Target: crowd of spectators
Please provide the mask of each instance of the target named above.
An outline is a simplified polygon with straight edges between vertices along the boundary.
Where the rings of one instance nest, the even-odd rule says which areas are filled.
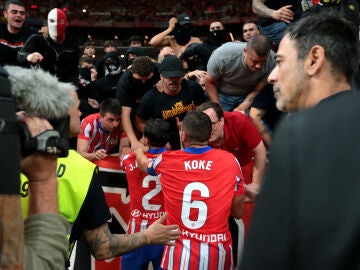
[[[250,1],[245,2],[240,0],[210,1],[190,1],[182,0],[174,4],[174,2],[169,0],[161,1],[153,1],[139,0],[135,1],[127,0],[119,2],[114,0],[106,1],[97,1],[93,0],[85,1],[81,0],[69,1],[28,1],[24,1],[28,8],[30,19],[45,20],[48,10],[54,7],[62,8],[67,14],[70,26],[92,26],[105,27],[110,26],[115,27],[138,26],[147,25],[160,26],[168,21],[169,17],[185,12],[190,15],[194,22],[201,25],[203,21],[212,20],[216,18],[221,18],[224,20],[239,20],[239,18],[253,15]]]

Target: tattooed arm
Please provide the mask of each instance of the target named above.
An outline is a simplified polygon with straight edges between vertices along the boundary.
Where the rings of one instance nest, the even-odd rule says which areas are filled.
[[[264,0],[253,0],[252,3],[252,8],[254,13],[259,16],[264,17],[271,17],[271,15],[274,11],[274,10],[269,8],[265,6],[264,2],[266,1]]]
[[[147,244],[157,244],[172,245],[176,244],[171,240],[176,240],[179,235],[178,225],[165,225],[161,224],[167,219],[167,213],[151,225],[145,230],[141,232],[133,234],[112,234],[107,224],[93,230],[85,230],[84,233],[86,240],[90,247],[93,255],[97,260],[103,260],[119,256]]]
[[[253,0],[252,3],[252,8],[254,13],[260,17],[271,18],[278,21],[283,21],[287,23],[289,23],[293,20],[294,14],[291,10],[292,5],[288,5],[284,6],[277,10],[271,9],[269,8],[264,4],[266,0]]]

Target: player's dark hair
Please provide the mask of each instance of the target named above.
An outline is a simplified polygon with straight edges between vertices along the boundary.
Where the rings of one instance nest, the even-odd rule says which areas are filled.
[[[121,105],[119,101],[115,98],[104,99],[100,104],[100,108],[99,108],[101,116],[103,116],[104,117],[106,113],[111,113],[115,115],[120,115],[121,113]]]
[[[170,138],[171,127],[169,123],[166,121],[162,119],[151,119],[146,122],[144,129],[144,137],[148,138],[150,146],[151,147],[163,147],[169,142]]]
[[[210,119],[209,116],[201,111],[195,111],[188,111],[182,122],[182,128],[185,133],[187,137],[189,142],[202,144],[207,143],[211,135],[212,128],[212,124]]]

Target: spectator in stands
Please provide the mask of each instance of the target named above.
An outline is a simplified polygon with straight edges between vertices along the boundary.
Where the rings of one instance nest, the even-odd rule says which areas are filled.
[[[237,158],[242,166],[245,179],[245,182],[252,191],[258,192],[261,186],[265,174],[266,156],[266,150],[259,133],[255,127],[251,122],[246,115],[235,112],[224,112],[219,104],[214,102],[208,102],[201,105],[199,109],[208,115],[213,123],[213,130],[209,142],[212,146],[226,150],[234,154]]]
[[[81,112],[81,119],[82,119],[91,114],[98,112],[99,102],[94,99],[96,99],[95,92],[95,83],[97,79],[97,72],[93,64],[93,59],[87,56],[81,56],[79,60],[79,77],[77,85],[77,92],[80,102],[79,108]]]
[[[180,141],[178,127],[178,121],[181,121],[187,112],[191,110],[195,110],[201,103],[205,102],[205,96],[202,87],[197,83],[190,80],[183,80],[184,72],[183,67],[180,59],[175,56],[170,55],[165,57],[160,66],[160,84],[162,84],[161,91],[155,86],[145,93],[136,111],[136,128],[142,133],[147,120],[157,118],[163,119],[169,122],[171,126],[171,134],[170,145],[173,150],[180,149]]]
[[[96,53],[95,49],[95,46],[93,41],[86,41],[83,45],[83,50],[82,54],[91,58],[92,59],[93,59],[94,64],[95,62],[95,56],[96,58],[95,53]]]
[[[145,52],[142,47],[136,46],[132,46],[134,47],[129,47],[126,51],[125,56],[120,58],[120,62],[122,67],[123,72],[124,71],[129,68],[132,64],[136,56],[145,56]]]
[[[57,76],[61,82],[71,82],[76,84],[78,79],[78,63],[80,55],[79,47],[76,41],[65,32],[67,25],[67,18],[64,12],[61,9],[55,8],[48,13],[48,20],[49,36],[46,38],[39,34],[32,35],[26,42],[18,53],[17,58],[20,63],[25,64],[31,64],[32,66],[39,67],[46,71],[48,71],[52,74]]]
[[[104,100],[110,98],[116,98],[116,91],[118,82],[122,74],[122,72],[120,64],[120,60],[116,51],[111,51],[107,53],[104,58],[105,60],[105,76],[95,81],[94,90],[95,99],[100,103]]]
[[[0,65],[2,66],[7,64],[10,65],[18,65],[17,57],[17,53],[24,44],[27,39],[33,34],[37,33],[39,31],[37,29],[23,25],[26,18],[26,12],[24,4],[19,0],[9,0],[5,2],[4,7],[3,15],[6,20],[6,23],[0,22]]]
[[[104,43],[103,47],[104,53],[104,58],[103,56],[100,60],[96,61],[95,66],[96,69],[98,74],[97,78],[99,79],[105,75],[105,56],[108,52],[113,51],[117,52],[118,50],[116,41],[112,40],[106,40]]]
[[[143,39],[141,37],[137,35],[134,35],[130,37],[128,41],[128,46],[130,47],[139,46],[137,47],[142,47],[143,45]]]
[[[141,171],[136,162],[136,154],[133,152],[124,157],[121,162],[121,166],[126,172],[126,176],[128,184],[130,197],[130,211],[131,215],[129,220],[127,233],[132,234],[140,232],[144,230],[161,216],[165,214],[163,197],[159,177],[153,177]],[[169,142],[170,132],[170,125],[164,120],[158,119],[154,119],[147,122],[144,129],[144,140],[149,149],[145,154],[147,158],[152,160],[158,156],[166,150],[165,145]],[[159,269],[164,247],[164,245],[148,245],[122,256],[121,265],[121,270],[143,269],[148,268],[149,263],[152,263],[153,269]],[[140,211],[141,215],[137,215]],[[149,194],[152,194],[149,199]]]
[[[206,80],[206,90],[210,100],[221,104],[224,111],[234,111],[246,112],[250,107],[255,97],[267,83],[267,78],[275,65],[275,55],[271,48],[271,41],[266,37],[262,35],[255,35],[247,43],[231,42],[224,44],[213,52],[208,62]]]
[[[201,40],[197,37],[192,36],[193,32],[191,18],[187,14],[183,13],[177,17],[173,17],[169,20],[169,24],[167,29],[160,33],[156,35],[150,40],[149,44],[154,47],[161,49],[164,46],[170,45],[174,50],[177,57],[181,55],[189,44],[194,43],[201,43]]]
[[[135,59],[131,68],[125,71],[118,83],[116,93],[116,97],[120,102],[122,107],[121,110],[121,119],[124,131],[129,139],[133,149],[141,146],[140,139],[142,134],[135,128],[135,112],[144,94],[148,91],[159,81],[160,77],[157,65],[147,56],[137,56]]]
[[[277,46],[278,46],[283,36],[288,24],[301,17],[302,9],[301,0],[286,0],[282,1],[274,0],[252,0],[252,7],[255,14],[259,16],[259,27],[260,33],[266,36]]]
[[[82,156],[91,161],[104,159],[111,153],[120,153],[120,150],[114,149],[123,145],[130,145],[126,142],[127,139],[121,128],[121,106],[118,100],[113,98],[105,100],[100,104],[100,112],[98,113],[89,115],[82,120],[81,127],[82,133],[78,135],[77,146],[77,150]]]
[[[211,146],[225,150],[235,155],[241,166],[244,177],[244,182],[247,186],[247,190],[255,196],[259,191],[262,185],[266,166],[266,149],[259,133],[255,127],[251,122],[246,115],[236,112],[224,112],[219,104],[214,102],[209,102],[201,104],[199,109],[205,113],[210,117],[212,124],[212,132],[208,142]],[[242,223],[230,217],[229,222],[234,244],[233,249],[235,258],[239,261],[241,256],[239,256],[242,249],[241,244],[244,240],[244,236],[248,231],[253,209],[255,205],[252,201],[248,201],[245,205],[245,210],[242,219]],[[242,229],[239,229],[239,222]]]
[[[209,36],[206,38],[204,38],[202,43],[193,43],[189,45],[181,55],[179,58],[186,62],[187,66],[186,70],[190,72],[195,70],[199,70],[206,71],[207,69],[207,64],[211,54],[216,49],[224,43],[229,41],[228,34],[225,29],[223,25],[220,21],[215,21],[210,23],[209,30]]]
[[[243,24],[242,30],[243,34],[243,40],[246,42],[248,42],[252,36],[260,34],[259,27],[258,29],[257,21],[255,20],[246,20]]]

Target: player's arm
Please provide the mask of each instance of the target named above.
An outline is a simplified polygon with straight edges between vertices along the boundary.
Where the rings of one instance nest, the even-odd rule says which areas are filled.
[[[96,151],[91,153],[87,152],[88,145],[89,141],[84,139],[78,138],[77,141],[77,152],[83,156],[85,158],[91,161],[95,160],[99,160],[103,159],[108,156],[107,153],[105,149],[100,149]]]
[[[147,169],[149,165],[150,162],[148,158],[145,154],[144,151],[146,151],[145,147],[142,147],[135,149],[134,152],[136,156],[136,160],[138,168],[144,173],[147,173]]]
[[[131,107],[122,106],[122,108],[121,117],[123,130],[124,130],[130,142],[132,148],[134,149],[140,146],[142,146],[141,142],[138,140],[134,131],[131,121]]]
[[[85,158],[91,161],[95,159],[95,153],[88,153],[87,150],[89,141],[87,140],[82,139],[78,138],[77,141],[77,152]]]
[[[152,224],[144,231],[133,234],[112,234],[107,223],[96,229],[90,230],[84,230],[84,235],[86,240],[90,247],[93,256],[98,260],[103,260],[112,258],[124,254],[142,246],[151,244],[174,245],[172,241],[177,239],[179,235],[178,225],[165,225],[161,224],[167,219],[167,213]]]
[[[264,144],[261,140],[257,146],[252,150],[254,155],[254,160],[253,171],[252,180],[251,184],[247,185],[247,188],[257,193],[261,187],[263,179],[265,175],[266,159],[266,149]]]
[[[212,77],[208,72],[205,77],[205,88],[210,100],[210,101],[220,103],[218,96],[218,92],[216,84],[218,78]]]
[[[240,195],[238,196],[234,196],[233,199],[231,209],[231,214],[234,218],[239,219],[241,218],[244,211],[244,195]]]
[[[262,119],[266,113],[266,111],[265,110],[253,107],[250,108],[249,117],[250,119],[260,134],[264,143],[266,148],[269,149],[269,148],[271,144],[271,136],[269,132],[264,125]]]

